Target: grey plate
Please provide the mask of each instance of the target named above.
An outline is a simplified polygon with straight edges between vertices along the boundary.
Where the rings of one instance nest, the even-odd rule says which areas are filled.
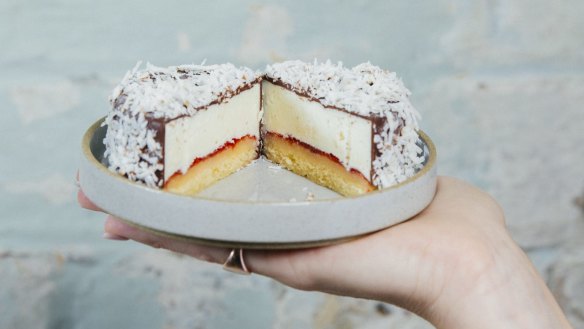
[[[81,163],[79,179],[81,187],[87,196],[102,209],[132,224],[155,233],[204,244],[234,247],[275,249],[308,247],[333,243],[350,239],[382,229],[406,220],[423,210],[433,199],[436,188],[436,150],[431,140],[425,133],[421,132],[426,158],[425,166],[416,175],[396,186],[357,197],[344,197],[266,161],[261,159],[212,186],[196,196],[184,196],[146,187],[109,171],[105,165],[103,140],[107,127],[101,127],[102,119],[93,124],[84,135],[82,143],[83,156]]]

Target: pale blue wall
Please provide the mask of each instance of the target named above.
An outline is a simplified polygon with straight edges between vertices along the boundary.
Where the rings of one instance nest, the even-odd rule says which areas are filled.
[[[88,125],[108,111],[107,96],[116,83],[139,59],[161,66],[206,61],[210,63],[232,62],[260,69],[271,60],[328,58],[351,65],[366,61],[397,71],[414,93],[413,100],[424,117],[422,126],[438,144],[440,172],[465,178],[491,192],[504,205],[513,235],[526,248],[566,308],[583,311],[584,255],[578,237],[582,232],[582,214],[572,201],[584,192],[584,41],[584,2],[576,0],[551,1],[470,1],[456,0],[424,1],[165,1],[78,1],[3,0],[0,4],[0,174],[0,328],[303,328],[348,328],[425,327],[424,323],[394,308],[389,316],[376,311],[377,304],[291,290],[259,277],[239,278],[223,272],[217,267],[130,243],[101,241],[103,217],[76,207],[74,177],[80,155],[80,137]],[[581,290],[560,285],[567,279]]]

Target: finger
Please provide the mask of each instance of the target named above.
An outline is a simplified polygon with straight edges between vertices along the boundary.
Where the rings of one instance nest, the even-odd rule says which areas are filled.
[[[323,251],[317,248],[312,249],[296,250],[279,250],[275,251],[263,250],[246,250],[244,254],[246,264],[251,272],[269,277],[294,288],[304,290],[314,290],[318,285],[314,279],[315,273],[315,269],[322,268],[313,261],[320,257],[316,256]],[[325,260],[325,257],[320,258]]]
[[[191,256],[200,260],[221,264],[228,258],[229,250],[224,248],[204,246],[195,244],[191,241],[182,241],[177,239],[156,234],[140,229],[112,216],[108,216],[105,223],[105,230],[106,234],[110,234],[115,236],[127,238],[153,247],[165,249]]]
[[[125,241],[130,240],[126,237],[114,234],[108,232],[104,232],[103,237],[104,239],[121,241]]]
[[[77,198],[78,202],[81,206],[82,207],[89,210],[98,211],[102,211],[99,207],[92,202],[84,193],[81,189],[79,189],[77,194]]]
[[[316,268],[316,264],[310,265],[311,261],[306,254],[314,253],[316,249],[297,251],[293,250],[287,251],[273,251],[245,250],[244,254],[245,262],[251,272],[267,276],[294,287],[306,290],[312,290],[311,275],[302,271]],[[115,240],[129,239],[156,248],[160,248],[188,255],[200,260],[219,264],[223,264],[229,255],[230,249],[197,245],[190,241],[181,241],[177,239],[151,233],[136,227],[112,216],[108,216],[105,223],[105,235],[110,236]]]

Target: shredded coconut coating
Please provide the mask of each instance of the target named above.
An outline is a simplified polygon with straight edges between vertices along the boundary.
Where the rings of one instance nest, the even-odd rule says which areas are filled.
[[[298,93],[308,95],[324,105],[338,108],[363,117],[385,118],[385,124],[372,139],[379,154],[373,160],[372,184],[382,189],[403,182],[423,166],[424,157],[423,151],[419,145],[418,124],[419,114],[408,99],[411,94],[394,72],[387,71],[366,62],[351,68],[343,67],[342,63],[333,64],[329,61],[322,63],[307,63],[300,61],[287,61],[267,66],[266,77],[283,83]]]
[[[157,172],[162,171],[163,146],[157,141],[156,130],[148,128],[148,121],[152,119],[171,120],[184,115],[193,115],[196,111],[213,103],[221,103],[236,94],[238,90],[251,84],[260,79],[260,75],[249,68],[238,68],[231,64],[211,65],[186,65],[163,68],[147,64],[146,69],[140,69],[141,63],[137,63],[133,70],[129,71],[110,96],[111,109],[104,122],[108,127],[104,143],[106,147],[105,156],[108,160],[110,170],[126,176],[133,181],[140,181],[151,187],[162,187],[163,183]]]

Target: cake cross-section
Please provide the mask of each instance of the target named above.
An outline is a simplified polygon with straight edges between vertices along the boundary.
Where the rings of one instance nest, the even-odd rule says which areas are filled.
[[[346,196],[357,195],[391,186],[404,181],[422,167],[424,156],[419,144],[417,113],[409,101],[409,92],[395,74],[367,63],[348,69],[339,64],[290,61],[267,66],[264,74],[229,64],[205,66],[192,65],[163,68],[148,66],[144,71],[137,68],[128,73],[111,97],[112,109],[105,120],[108,130],[104,141],[110,169],[135,181],[181,194],[194,194],[245,166],[261,155],[291,171]]]

